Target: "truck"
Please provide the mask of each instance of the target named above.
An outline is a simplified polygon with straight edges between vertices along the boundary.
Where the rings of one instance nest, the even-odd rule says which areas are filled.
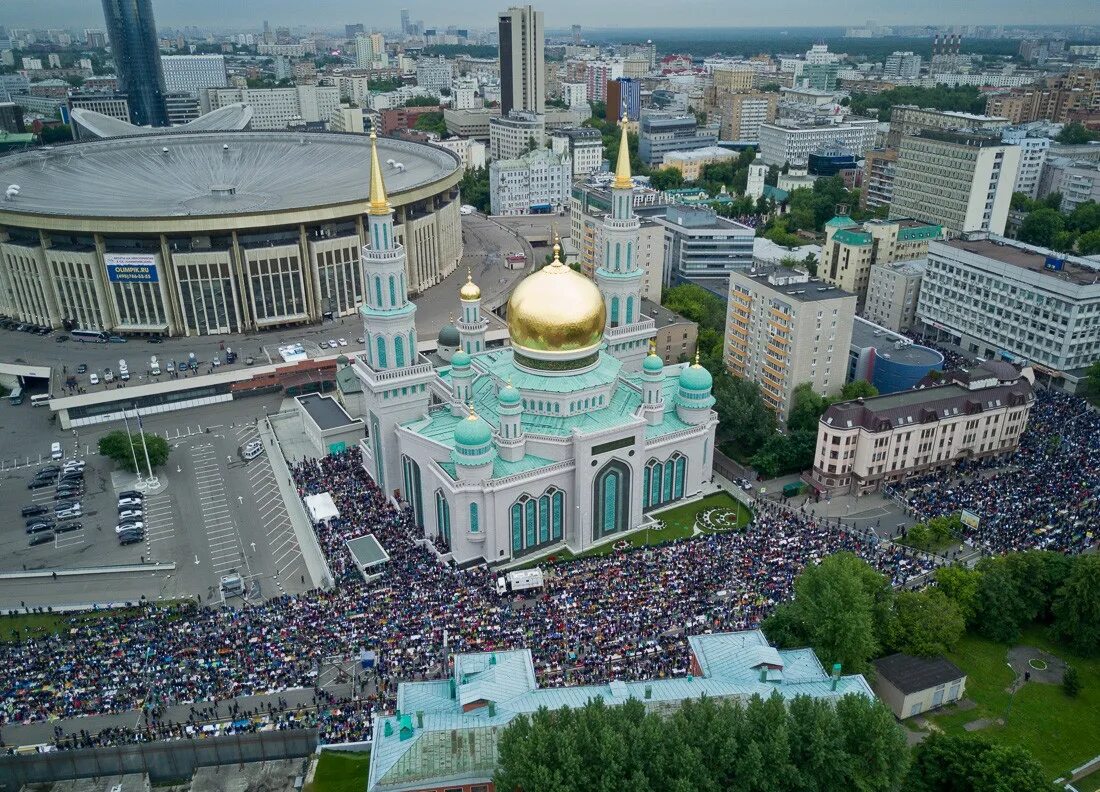
[[[541,569],[534,569],[514,571],[497,578],[496,589],[498,594],[502,595],[542,588],[545,583]]]

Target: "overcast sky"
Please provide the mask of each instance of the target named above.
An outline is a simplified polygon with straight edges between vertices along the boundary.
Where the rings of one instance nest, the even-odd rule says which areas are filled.
[[[575,23],[591,27],[750,26],[827,26],[862,24],[868,18],[888,24],[1100,24],[1100,3],[1095,0],[1051,0],[1041,3],[1030,0],[850,0],[837,3],[820,0],[778,0],[766,3],[753,0],[557,0],[535,5],[545,11],[547,27],[562,28]],[[385,30],[398,27],[399,9],[408,7],[413,19],[423,19],[427,25],[487,28],[494,25],[494,13],[513,2],[488,0],[408,0],[395,3],[349,0],[153,0],[159,26],[194,24],[253,29],[265,18],[276,24],[331,28],[355,21]],[[0,25],[48,27],[103,27],[101,0],[0,0]]]

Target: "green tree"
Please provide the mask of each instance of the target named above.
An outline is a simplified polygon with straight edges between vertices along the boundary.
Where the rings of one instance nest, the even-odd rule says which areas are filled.
[[[897,594],[895,600],[895,617],[891,623],[892,628],[888,643],[892,650],[912,655],[928,657],[947,653],[953,649],[965,631],[965,620],[958,605],[941,591],[931,589],[923,591],[902,591]]]
[[[1100,253],[1100,229],[1081,234],[1077,239],[1077,251],[1084,256],[1091,256]]]
[[[72,130],[70,126],[65,124],[56,124],[48,126],[44,126],[39,134],[40,142],[45,145],[68,142],[72,141]]]
[[[1072,665],[1066,665],[1063,674],[1062,686],[1065,694],[1069,697],[1074,698],[1079,695],[1081,688],[1080,674],[1077,668]]]
[[[1100,140],[1100,133],[1088,129],[1078,122],[1073,122],[1064,126],[1055,139],[1059,143],[1071,145],[1078,145]]]
[[[1054,617],[1053,632],[1061,639],[1083,654],[1094,654],[1100,652],[1100,556],[1089,554],[1076,556],[1071,563],[1069,574],[1055,595],[1052,608]]]
[[[682,284],[665,290],[662,299],[662,305],[689,319],[698,323],[700,327],[723,332],[725,323],[726,306],[723,300],[715,294],[695,284]]]
[[[1067,218],[1067,226],[1077,232],[1082,233],[1089,233],[1100,229],[1100,204],[1090,200],[1078,205]]]
[[[441,137],[445,137],[447,133],[446,125],[444,121],[444,115],[440,112],[428,112],[419,115],[414,125],[414,129],[433,133]]]
[[[1078,393],[1083,396],[1095,405],[1100,405],[1100,361],[1094,363],[1087,369],[1082,385],[1079,384]]]
[[[683,186],[684,180],[680,170],[673,167],[664,167],[650,173],[650,184],[654,189],[662,191],[677,189]]]
[[[775,433],[771,435],[751,459],[749,464],[766,478],[807,470],[812,467],[817,438],[817,430],[798,429],[785,434]]]
[[[1048,208],[1039,208],[1028,213],[1022,222],[1017,233],[1017,238],[1021,241],[1031,244],[1047,247],[1052,247],[1058,234],[1065,230],[1065,219],[1058,211]]]
[[[114,431],[100,438],[98,445],[99,453],[111,459],[121,467],[131,472],[136,472],[134,465],[135,452],[141,470],[146,468],[145,454],[140,433],[132,433],[133,450],[125,431]],[[155,468],[163,466],[167,461],[170,449],[167,440],[157,435],[145,433],[144,436],[150,464]]]
[[[937,589],[955,604],[967,624],[971,623],[977,611],[977,602],[981,573],[958,564],[939,566],[934,573]]]
[[[731,376],[728,372],[722,371],[715,375],[712,393],[716,401],[715,408],[719,418],[717,442],[724,452],[739,459],[745,459],[754,454],[775,432],[775,415],[764,403],[756,383]]]
[[[795,581],[793,600],[778,609],[764,621],[762,628],[772,641],[784,645],[811,645],[826,668],[839,661],[846,673],[862,673],[868,670],[868,660],[879,653],[882,638],[888,635],[892,623],[893,591],[887,579],[851,553],[841,552],[827,557],[819,564],[806,567]]]
[[[413,96],[406,100],[404,107],[426,107],[439,106],[439,102],[437,98],[430,96]]]
[[[853,400],[857,398],[871,398],[879,395],[878,389],[866,380],[855,380],[844,385],[841,390],[839,400],[844,401]]]
[[[903,734],[890,711],[879,701],[850,694],[842,697],[835,704],[845,753],[849,758],[845,783],[838,787],[815,787],[823,792],[827,789],[855,790],[859,792],[883,792],[900,788],[909,766],[909,755]]]
[[[787,426],[790,431],[803,430],[812,431],[816,434],[818,427],[818,422],[828,405],[827,400],[813,390],[812,384],[807,382],[797,385],[792,394],[791,407],[788,416]]]
[[[460,187],[460,192],[463,202],[477,208],[479,212],[488,213],[491,209],[488,168],[467,168],[463,175]]]
[[[908,792],[1054,792],[1055,788],[1046,777],[1041,766],[1027,750],[1016,746],[996,745],[981,737],[970,735],[948,735],[936,730],[914,749],[912,765],[903,787]]]
[[[1022,602],[1012,573],[1003,557],[983,559],[978,566],[980,573],[976,602],[975,625],[979,633],[992,640],[1003,643],[1010,643],[1018,639],[1021,627],[1034,617],[1034,613],[1027,604]]]

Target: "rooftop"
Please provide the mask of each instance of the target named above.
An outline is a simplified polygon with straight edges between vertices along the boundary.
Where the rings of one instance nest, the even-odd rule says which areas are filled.
[[[860,350],[875,347],[878,356],[885,358],[895,363],[917,366],[932,366],[943,363],[943,355],[935,350],[921,345],[915,344],[908,338],[857,316],[853,323],[851,345],[852,349]]]
[[[896,688],[904,695],[921,691],[963,678],[966,674],[943,656],[924,658],[898,653],[872,661],[877,674]]]
[[[297,400],[322,431],[362,423],[356,419],[353,419],[335,399],[330,396],[322,396],[318,394],[310,394],[297,397]]]
[[[654,319],[658,329],[667,326],[675,324],[696,324],[695,322],[659,304],[644,298],[642,299],[641,310],[643,315]]]
[[[831,285],[819,279],[806,277],[781,265],[768,265],[760,267],[754,267],[746,272],[735,273],[731,278],[731,287],[735,279],[747,278],[759,287],[773,291],[797,302],[814,302],[837,299],[851,298],[854,302],[856,295]],[[780,282],[773,283],[772,279]]]
[[[998,237],[991,236],[986,238],[956,239],[942,244],[950,248],[985,257],[1008,265],[1079,285],[1091,285],[1100,283],[1100,265],[1085,258],[1051,251]],[[1047,264],[1055,261],[1061,261],[1060,269],[1053,269]]]
[[[666,163],[670,160],[709,160],[714,158],[735,159],[739,155],[736,151],[717,146],[706,146],[697,149],[666,152],[664,158]]]
[[[370,139],[364,135],[320,133],[244,132],[161,133],[40,148],[9,154],[1,160],[8,183],[20,184],[21,190],[17,198],[0,203],[0,213],[121,218],[212,216],[278,212],[365,201],[369,198]],[[459,159],[443,148],[387,138],[377,141],[390,201],[404,192],[429,185],[458,172]]]
[[[245,129],[252,120],[253,110],[251,106],[240,103],[233,103],[217,109],[179,126],[169,127],[143,127],[84,108],[74,108],[71,115],[73,121],[93,137],[101,139],[145,135],[177,135],[191,132],[214,131],[239,131]],[[91,93],[78,96],[74,95],[72,99],[97,99],[114,98],[125,99],[126,95],[100,94]]]

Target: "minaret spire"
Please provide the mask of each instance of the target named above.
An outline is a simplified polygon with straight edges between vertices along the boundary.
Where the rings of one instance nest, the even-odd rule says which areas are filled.
[[[624,116],[620,119],[621,135],[614,181],[612,185],[613,189],[632,189],[633,186],[631,177],[629,148],[628,141],[627,129]]]
[[[370,135],[371,145],[371,159],[370,196],[368,214],[373,215],[386,215],[391,212],[391,208],[387,201],[380,163],[377,150],[377,137],[373,128]]]

